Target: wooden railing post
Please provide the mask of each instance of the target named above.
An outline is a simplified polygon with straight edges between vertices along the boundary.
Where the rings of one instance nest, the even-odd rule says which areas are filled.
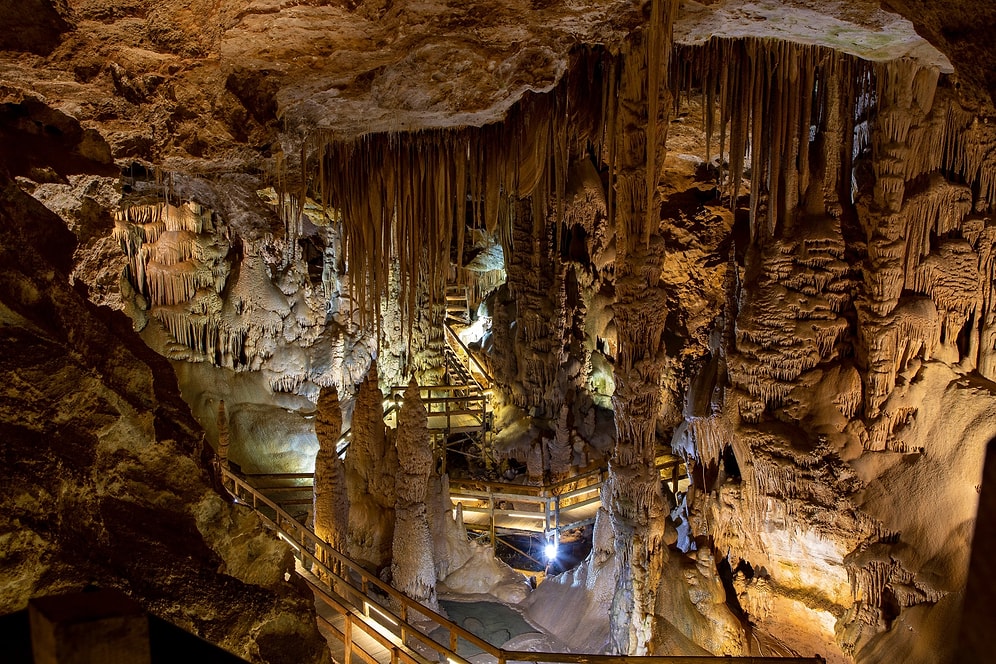
[[[345,618],[344,641],[344,664],[351,664],[352,646],[352,616],[347,612],[344,617]]]

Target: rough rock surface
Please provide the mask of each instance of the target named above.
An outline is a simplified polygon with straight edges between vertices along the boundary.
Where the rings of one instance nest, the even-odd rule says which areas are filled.
[[[312,526],[317,536],[341,552],[347,540],[349,511],[344,464],[336,448],[342,433],[342,413],[336,390],[332,387],[322,390],[318,401],[315,428],[320,447],[315,460],[313,495]],[[325,561],[335,573],[339,572],[338,561]]]
[[[146,348],[121,314],[98,309],[68,283],[76,241],[61,220],[23,192],[0,170],[0,244],[3,261],[0,275],[3,357],[2,367],[3,477],[0,500],[3,507],[0,613],[23,609],[30,597],[81,589],[90,584],[119,588],[137,599],[148,610],[255,662],[327,661],[324,645],[316,630],[309,598],[283,580],[293,564],[287,547],[263,531],[257,517],[224,501],[212,486],[206,469],[203,440],[178,392],[169,364]]]
[[[394,586],[410,597],[435,610],[438,606],[436,595],[436,571],[426,506],[428,481],[434,470],[434,459],[428,427],[428,416],[419,394],[418,386],[413,380],[404,393],[404,403],[398,416],[398,429],[395,442],[398,458],[396,517],[392,548],[391,578]]]

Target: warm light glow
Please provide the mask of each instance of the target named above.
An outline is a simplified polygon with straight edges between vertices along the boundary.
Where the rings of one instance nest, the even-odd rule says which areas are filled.
[[[369,614],[373,613],[378,615],[380,619],[378,622],[382,623],[387,623],[395,627],[399,624],[393,618],[382,610],[375,604],[364,601],[364,607]]]

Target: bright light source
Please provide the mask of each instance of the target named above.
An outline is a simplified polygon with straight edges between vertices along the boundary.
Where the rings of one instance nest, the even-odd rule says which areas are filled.
[[[545,555],[548,561],[553,561],[557,558],[558,548],[556,542],[550,542],[546,543],[545,550]]]

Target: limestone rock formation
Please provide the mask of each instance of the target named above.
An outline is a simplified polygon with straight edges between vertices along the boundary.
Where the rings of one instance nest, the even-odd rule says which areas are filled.
[[[255,662],[327,661],[326,648],[315,627],[311,600],[283,580],[290,567],[287,547],[263,531],[255,515],[222,499],[210,480],[202,435],[181,399],[170,366],[141,342],[123,315],[98,309],[67,283],[76,241],[60,219],[25,194],[0,170],[0,254],[0,300],[3,312],[2,395],[4,481],[0,485],[2,560],[0,613],[23,609],[30,597],[94,585],[118,588],[136,598],[148,610]]]
[[[312,521],[313,529],[316,535],[339,551],[344,551],[347,540],[349,517],[349,506],[347,494],[344,465],[337,448],[342,432],[342,415],[337,393],[334,387],[322,389],[318,399],[315,428],[320,447],[315,462]],[[340,571],[336,560],[324,561],[336,574]]]
[[[378,386],[377,365],[373,362],[364,382],[359,386],[352,418],[352,436],[345,462],[345,476],[349,510],[347,551],[349,556],[375,570],[380,570],[390,562],[395,519],[395,508],[397,497],[396,475],[399,462],[396,447],[388,440],[384,417],[383,396]]]
[[[397,480],[397,498],[392,553],[391,576],[394,586],[410,597],[435,610],[438,606],[436,595],[436,572],[427,514],[427,487],[435,466],[428,427],[428,416],[419,394],[418,384],[413,380],[404,393],[404,402],[399,413],[395,444],[399,461]]]

